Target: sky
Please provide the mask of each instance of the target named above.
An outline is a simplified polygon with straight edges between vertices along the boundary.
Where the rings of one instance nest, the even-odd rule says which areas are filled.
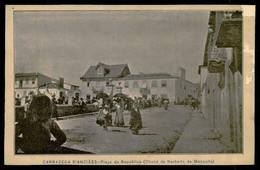
[[[91,65],[95,65],[100,61],[106,64],[128,64],[131,73],[136,74],[140,72],[145,73],[160,73],[164,72],[172,75],[176,74],[178,67],[182,67],[186,69],[186,79],[195,83],[199,81],[198,65],[202,65],[208,25],[209,11],[37,11],[16,11],[14,15],[14,41],[15,63],[15,73],[20,72],[39,72],[48,76],[55,78],[63,77],[67,83],[81,85],[80,79]]]

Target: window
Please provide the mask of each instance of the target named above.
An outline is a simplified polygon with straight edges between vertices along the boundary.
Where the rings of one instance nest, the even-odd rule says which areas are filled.
[[[129,88],[129,82],[127,81],[125,81],[124,87],[127,88]]]
[[[87,82],[87,87],[91,86],[90,85],[90,82]]]
[[[25,84],[29,84],[29,79],[27,77],[26,80]]]
[[[186,90],[186,86],[184,86],[184,90]]]
[[[97,70],[97,74],[102,74],[102,67],[100,65]]]
[[[86,96],[86,100],[90,100],[90,94],[87,94]]]
[[[133,84],[133,88],[138,88],[138,81],[134,81]]]
[[[141,88],[148,88],[148,82],[145,80],[143,80],[142,83]]]
[[[152,84],[151,86],[157,88],[158,86],[157,82],[158,81],[154,80],[153,79]]]
[[[20,80],[19,87],[22,88],[23,86],[23,80]]]
[[[109,86],[110,84],[110,82],[108,81],[106,81],[106,86]]]
[[[35,84],[35,79],[32,79],[32,84]]]
[[[167,81],[163,80],[162,79],[161,86],[162,87],[167,87]]]
[[[161,98],[167,98],[167,94],[161,94]]]

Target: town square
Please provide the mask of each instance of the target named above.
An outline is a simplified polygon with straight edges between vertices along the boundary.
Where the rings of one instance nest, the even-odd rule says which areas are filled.
[[[82,11],[15,11],[14,16],[14,64],[15,68],[13,93],[15,109],[15,154],[157,154],[202,153],[243,153],[243,86],[242,53],[242,12],[238,10],[219,11],[201,10],[180,11],[176,10],[154,11],[116,11],[110,10]]]

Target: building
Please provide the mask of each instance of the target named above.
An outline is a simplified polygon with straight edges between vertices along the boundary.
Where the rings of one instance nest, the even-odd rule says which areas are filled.
[[[145,73],[137,74],[131,74],[130,70],[127,64],[109,65],[100,62],[95,66],[91,66],[87,71],[81,78],[82,82],[82,95],[87,99],[91,99],[101,92],[107,93],[109,95],[113,89],[113,94],[120,93],[126,94],[130,97],[141,97],[153,99],[157,99],[159,97],[164,97],[169,98],[170,102],[178,104],[182,103],[189,94],[195,97],[199,95],[197,95],[196,85],[189,81],[185,80],[185,69],[181,68],[180,70],[183,71],[179,74],[183,77],[173,76],[166,73],[161,73],[143,74]]]
[[[223,12],[219,11],[217,12],[210,12],[209,22],[209,26],[205,48],[203,64],[199,66],[198,72],[200,75],[201,97],[201,110],[205,118],[214,131],[218,134],[223,144],[232,149],[226,152],[242,152],[242,111],[243,107],[242,94],[242,23],[242,13],[238,11]]]
[[[66,83],[64,83],[64,79],[60,78],[59,80],[52,78],[40,73],[16,73],[15,76],[15,97],[22,97],[28,96],[30,92],[32,92],[36,94],[39,89],[39,93],[43,93],[50,97],[54,94],[57,100],[59,97],[66,96],[70,97],[74,96],[75,97],[79,97],[80,93],[80,91],[79,86]]]

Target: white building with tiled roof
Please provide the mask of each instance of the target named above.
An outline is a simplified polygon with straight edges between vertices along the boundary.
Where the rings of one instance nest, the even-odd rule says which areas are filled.
[[[169,98],[170,102],[175,103],[181,103],[189,94],[196,98],[198,97],[197,89],[195,84],[185,79],[185,69],[182,68],[183,71],[179,73],[178,72],[179,76],[173,76],[167,73],[131,74],[130,70],[127,64],[113,65],[108,65],[100,62],[95,66],[91,66],[84,75],[80,78],[82,81],[82,92],[83,98],[87,99],[91,99],[96,96],[99,92],[103,92],[110,95],[113,87],[113,95],[118,93],[122,93],[126,94],[130,97],[143,97],[152,99],[156,99],[159,97],[164,97]],[[113,86],[111,86],[111,80]]]
[[[16,73],[15,76],[15,90],[14,92],[16,97],[22,98],[29,95],[30,92],[37,93],[38,88],[40,93],[43,93],[50,97],[55,94],[56,99],[57,99],[62,96],[74,97],[79,96],[80,96],[80,91],[79,86],[66,83],[64,83],[64,79],[62,77],[58,80],[45,75],[40,73]]]

